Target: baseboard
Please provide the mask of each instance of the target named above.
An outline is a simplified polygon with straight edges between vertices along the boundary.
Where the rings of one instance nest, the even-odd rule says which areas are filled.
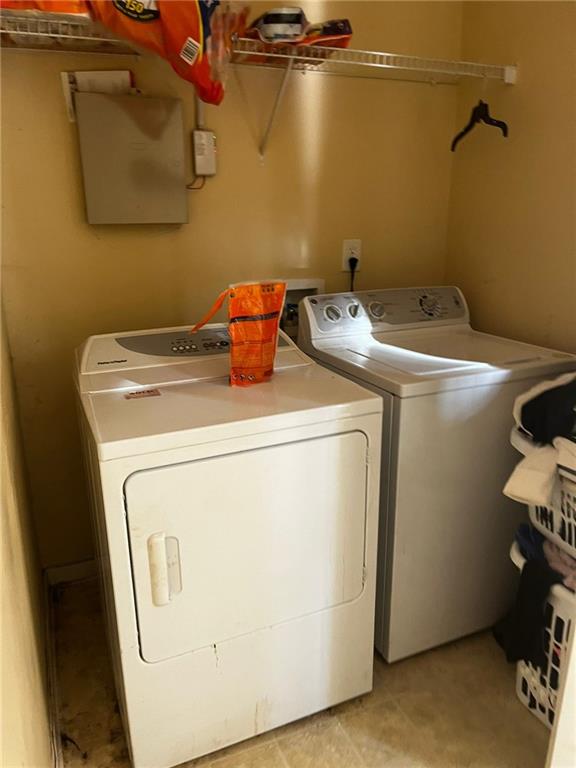
[[[56,642],[54,612],[54,602],[52,596],[53,588],[45,570],[43,581],[43,592],[45,627],[45,643],[48,698],[48,712],[51,740],[53,763],[54,768],[63,768],[63,758],[59,710],[58,680],[56,656]]]
[[[96,576],[97,573],[95,560],[92,559],[61,566],[57,566],[46,568],[44,572],[49,586],[54,586],[60,584],[82,580]]]

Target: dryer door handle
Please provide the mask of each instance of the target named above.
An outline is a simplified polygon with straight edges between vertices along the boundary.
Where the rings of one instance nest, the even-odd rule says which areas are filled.
[[[151,535],[148,539],[148,556],[152,598],[154,605],[159,606],[167,605],[175,594],[181,593],[182,587],[179,547],[178,538],[166,536],[165,532],[158,532]]]

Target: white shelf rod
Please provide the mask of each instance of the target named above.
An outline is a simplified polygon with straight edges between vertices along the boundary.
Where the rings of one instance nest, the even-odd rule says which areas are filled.
[[[233,60],[238,64],[254,62],[242,62],[242,55],[260,55],[269,59],[290,62],[290,69],[308,69],[319,72],[337,74],[347,67],[351,70],[345,74],[350,74],[356,68],[413,72],[431,76],[471,77],[497,79],[509,84],[516,83],[517,67],[438,59],[431,59],[384,52],[334,48],[319,46],[297,46],[285,44],[269,45],[257,40],[238,38],[233,43]],[[102,43],[128,48],[129,44],[109,35],[91,23],[87,23],[31,16],[3,13],[0,17],[0,30],[3,34],[14,35],[30,39],[47,38],[65,43],[75,41]],[[15,47],[26,48],[22,39]]]
[[[309,69],[315,71],[337,73],[345,67],[353,68],[357,67],[414,72],[430,75],[497,79],[509,84],[516,83],[517,69],[515,65],[496,65],[473,62],[423,58],[386,52],[368,51],[311,46],[297,46],[282,44],[272,45],[264,44],[257,40],[238,38],[233,45],[233,61],[239,64],[254,64],[258,62],[242,61],[242,55],[263,56],[263,66],[267,66],[264,59],[293,60],[293,69]]]

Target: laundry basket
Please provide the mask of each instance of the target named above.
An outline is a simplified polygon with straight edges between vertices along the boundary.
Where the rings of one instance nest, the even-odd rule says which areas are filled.
[[[560,466],[558,470],[559,478],[559,491],[554,501],[550,507],[536,506],[529,506],[529,518],[533,525],[560,548],[576,559],[576,475]]]
[[[550,728],[553,726],[562,669],[566,662],[569,635],[576,617],[576,594],[559,584],[555,584],[550,590],[545,609],[545,628],[544,646],[546,657],[546,669],[536,668],[522,660],[517,663],[516,690],[518,697],[531,712]],[[516,542],[512,545],[510,556],[515,565],[521,570],[526,562]]]
[[[557,449],[559,454],[558,463],[558,488],[551,506],[528,505],[529,517],[532,524],[550,540],[572,557],[576,558],[576,441],[563,439],[559,443],[555,441],[554,445]],[[516,427],[511,430],[511,443],[523,456],[527,456],[538,447],[528,436],[524,435]]]

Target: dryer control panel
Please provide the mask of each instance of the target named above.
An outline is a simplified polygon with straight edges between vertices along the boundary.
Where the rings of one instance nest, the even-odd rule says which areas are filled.
[[[183,332],[176,333],[172,332],[142,335],[122,336],[116,338],[116,342],[125,349],[145,355],[164,356],[201,355],[222,353],[228,350],[230,344],[228,331],[225,327],[216,329],[203,329],[194,334]]]
[[[396,330],[433,322],[440,324],[469,323],[469,316],[466,302],[458,287],[433,287],[397,289],[388,289],[307,297],[304,301],[306,313],[312,316],[318,329],[323,333],[338,335],[345,333],[354,333],[375,328],[379,330]]]
[[[148,332],[114,337],[105,337],[106,341],[100,344],[103,360],[96,361],[98,365],[106,365],[110,364],[107,358],[117,356],[119,351],[116,347],[116,355],[111,354],[111,345],[115,344],[121,349],[147,356],[160,357],[195,357],[227,353],[230,346],[230,337],[226,326],[205,327],[192,335],[186,328],[173,331],[152,333]],[[287,340],[280,335],[278,341],[278,347],[288,346]]]
[[[146,355],[161,356],[204,356],[214,354],[221,354],[229,351],[230,339],[227,327],[222,326],[218,327],[206,327],[193,334],[189,333],[188,329],[163,333],[145,334],[140,333],[135,335],[116,337],[115,341],[124,349]],[[278,343],[279,347],[287,346],[287,342],[283,336],[279,336]]]
[[[162,381],[177,381],[184,377],[182,365],[188,364],[194,372],[194,377],[212,376],[219,371],[226,376],[230,365],[230,340],[227,324],[210,324],[191,335],[189,327],[181,327],[143,331],[121,335],[107,334],[90,337],[77,352],[79,375],[112,373],[159,368],[164,369]],[[296,364],[309,364],[308,360],[280,330],[275,367],[279,368]],[[154,380],[160,381],[158,374]]]

